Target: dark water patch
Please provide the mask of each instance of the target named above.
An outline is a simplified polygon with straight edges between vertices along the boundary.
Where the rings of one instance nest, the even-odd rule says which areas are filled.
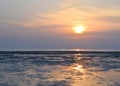
[[[18,86],[16,85],[5,83],[0,83],[0,86]]]
[[[68,60],[70,61],[65,60],[67,61],[51,61],[47,60],[49,61],[45,60],[38,60],[34,61],[31,61],[32,64],[40,65],[38,64],[42,65],[46,64],[45,65],[47,64],[48,65],[62,65],[71,64],[75,62],[75,61],[70,60],[72,61]]]
[[[57,81],[44,83],[39,82],[39,83],[35,85],[38,86],[72,86],[65,80],[60,80],[62,81]]]
[[[11,86],[9,84],[5,83],[0,83],[0,86]]]

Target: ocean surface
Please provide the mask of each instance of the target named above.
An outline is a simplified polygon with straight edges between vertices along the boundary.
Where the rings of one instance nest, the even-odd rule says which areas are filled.
[[[35,51],[0,51],[0,86],[120,86],[120,51],[103,51],[75,50],[62,50],[46,51],[48,50],[41,51],[37,51],[33,50]]]

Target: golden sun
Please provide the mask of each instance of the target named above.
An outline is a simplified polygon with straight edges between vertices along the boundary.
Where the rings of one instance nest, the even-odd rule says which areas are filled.
[[[72,29],[74,29],[74,32],[79,34],[84,32],[85,31],[85,27],[81,26],[76,26]]]

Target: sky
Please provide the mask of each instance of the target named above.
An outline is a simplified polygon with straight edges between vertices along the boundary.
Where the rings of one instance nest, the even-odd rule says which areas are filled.
[[[0,49],[115,49],[120,50],[120,0],[0,0]],[[77,26],[82,26],[86,29],[85,30],[84,32],[79,34],[74,32],[73,28]]]

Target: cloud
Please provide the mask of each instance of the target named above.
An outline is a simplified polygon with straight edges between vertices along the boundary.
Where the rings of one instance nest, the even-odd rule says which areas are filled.
[[[86,21],[86,18],[82,16],[84,16],[84,13],[79,9],[75,6],[73,5],[78,2],[76,1],[70,0],[68,1],[68,0],[62,3],[60,3],[60,5],[58,9],[57,10],[53,10],[42,13],[40,12],[41,13],[37,13],[32,16],[30,16],[30,19],[25,21],[26,20],[22,21],[12,21],[12,24],[21,25],[21,26],[30,27],[41,27],[48,26],[46,27],[51,26],[53,26],[51,25],[56,26],[66,26],[66,25],[68,26],[73,25],[79,23],[83,21]]]
[[[120,23],[120,16],[111,16],[107,15],[109,16],[100,16],[95,19],[98,21],[108,22],[115,23]]]
[[[90,31],[97,30],[97,31],[101,30],[105,30],[106,28],[110,28],[112,27],[116,29],[117,26],[117,29],[120,28],[119,21],[120,23],[120,11],[117,10],[119,9],[103,9],[102,7],[100,8],[91,7],[91,5],[89,9],[85,4],[85,6],[80,4],[83,4],[81,3],[77,0],[76,1],[72,0],[63,0],[58,6],[57,8],[49,10],[45,12],[38,12],[34,14],[31,14],[33,15],[28,17],[30,18],[22,21],[10,21],[10,23],[17,25],[23,26],[29,28],[37,28],[35,27],[44,28],[63,28],[61,29],[66,28],[71,29],[68,27],[72,27],[76,25],[82,25],[87,26],[87,30]],[[78,5],[79,4],[81,5]]]
[[[83,39],[81,40],[86,39],[109,39],[107,38],[112,39],[117,39],[115,38],[120,39],[119,37],[120,35],[119,34],[120,30],[119,29],[115,30],[113,30],[109,28],[111,30],[107,31],[98,31],[100,32],[96,31],[93,31],[85,32],[81,34],[77,34],[73,33],[69,34],[66,34],[65,37],[76,38]]]

